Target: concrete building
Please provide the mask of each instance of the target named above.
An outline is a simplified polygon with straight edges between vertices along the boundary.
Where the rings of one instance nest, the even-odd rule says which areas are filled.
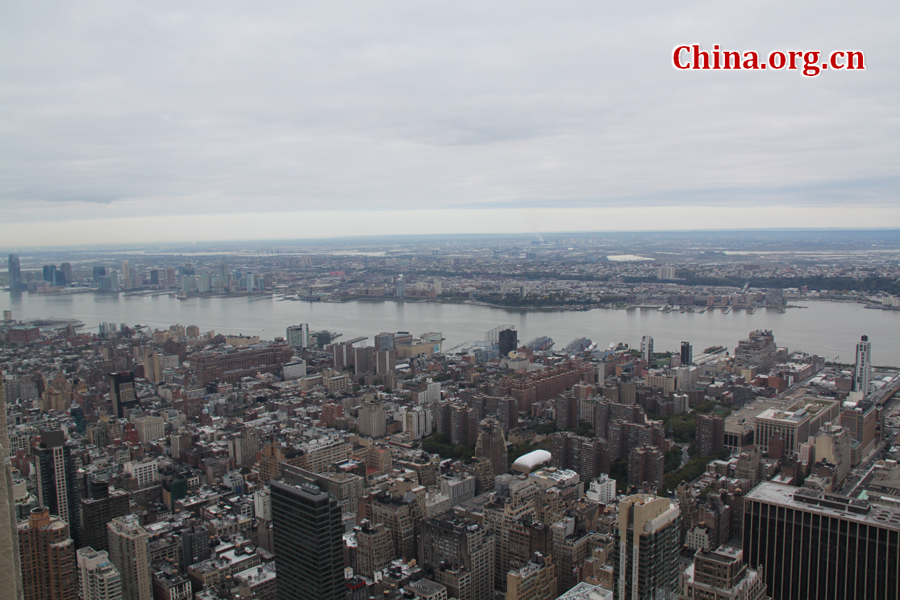
[[[680,526],[680,514],[678,505],[666,498],[640,494],[625,498],[619,503],[618,534],[617,546],[614,557],[616,597],[620,600],[652,600],[673,596],[677,593],[679,580]]]
[[[506,446],[502,429],[499,422],[491,417],[480,421],[475,453],[476,457],[484,457],[490,460],[495,475],[504,473],[508,471]]]
[[[373,397],[364,401],[358,410],[359,431],[361,435],[368,437],[375,438],[383,437],[386,433],[386,411],[383,402]]]
[[[108,525],[109,541],[109,558],[122,577],[122,594],[123,600],[151,600],[153,596],[149,566],[149,535],[139,524],[134,514],[113,519]]]
[[[511,570],[506,575],[507,588],[504,600],[554,600],[557,596],[557,579],[555,567],[551,557],[535,552],[529,562],[520,568]]]
[[[868,340],[868,335],[863,335],[860,342],[856,344],[856,356],[853,385],[853,391],[858,393],[861,397],[865,397],[871,390],[870,380],[871,376],[871,344]]]
[[[381,523],[373,525],[370,521],[364,520],[355,528],[357,545],[355,573],[371,579],[374,573],[390,563],[394,559],[392,533]]]
[[[838,401],[819,398],[804,398],[786,409],[774,408],[766,409],[755,417],[755,427],[754,440],[756,444],[765,448],[769,447],[772,439],[779,438],[783,440],[783,453],[798,453],[802,443],[828,422],[837,422],[840,412],[840,407]]]
[[[696,430],[697,450],[701,456],[710,456],[724,449],[725,421],[724,417],[719,417],[701,414],[696,416]]]
[[[739,341],[734,353],[734,365],[738,368],[756,368],[761,372],[767,372],[774,364],[777,347],[774,341],[774,336],[772,330],[757,330],[749,333],[748,339]]]
[[[121,575],[109,559],[106,551],[97,551],[90,547],[85,547],[77,551],[76,556],[78,571],[78,582],[79,596],[81,600],[122,600],[123,596]]]
[[[19,537],[16,520],[16,504],[14,490],[14,480],[10,455],[11,448],[6,418],[0,418],[0,461],[2,461],[2,478],[0,484],[3,488],[0,498],[0,572],[5,573],[7,582],[0,592],[0,600],[22,600],[23,593],[19,546]],[[0,380],[0,417],[7,415],[4,391],[4,387]],[[18,256],[10,255],[10,268],[14,256],[16,269],[18,267]],[[10,274],[10,287],[14,284],[12,268]],[[25,488],[25,482],[20,485]]]
[[[743,551],[723,546],[716,550],[696,552],[694,561],[682,574],[679,600],[767,600],[766,587],[760,572],[747,567],[743,560]]]
[[[448,593],[459,600],[490,600],[493,595],[494,567],[494,536],[482,526],[470,520],[456,517],[449,513],[438,517],[426,519],[422,527],[422,542],[419,546],[419,557],[422,567],[435,570],[435,580],[448,587]]]
[[[649,364],[652,364],[654,357],[654,342],[653,337],[649,336],[643,336],[641,343],[641,358]]]

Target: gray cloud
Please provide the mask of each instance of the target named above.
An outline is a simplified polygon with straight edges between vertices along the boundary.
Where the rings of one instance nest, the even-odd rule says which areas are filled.
[[[896,205],[900,156],[898,77],[900,9],[895,2],[869,2],[852,8],[838,2],[659,2],[610,7],[596,2],[203,3],[4,3],[0,11],[0,130],[0,208],[22,221],[170,214],[351,208],[673,205],[718,203]],[[794,72],[678,72],[671,67],[671,49],[684,42],[737,50],[858,49],[866,52],[866,72],[827,72],[812,80]]]

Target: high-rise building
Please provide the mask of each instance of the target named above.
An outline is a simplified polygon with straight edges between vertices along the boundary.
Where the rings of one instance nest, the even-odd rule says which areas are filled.
[[[745,560],[751,568],[759,568],[773,600],[812,600],[822,598],[845,600],[864,598],[868,600],[884,600],[900,598],[900,509],[874,504],[867,500],[836,495],[764,481],[744,497],[743,547]]]
[[[2,473],[0,484],[3,488],[0,494],[0,573],[4,573],[7,582],[0,590],[0,600],[22,600],[23,594],[18,534],[16,519],[16,509],[13,491],[13,480],[12,467],[10,459],[10,444],[7,427],[4,387],[0,382],[0,462]]]
[[[487,458],[490,460],[494,474],[497,475],[507,472],[507,454],[505,441],[503,435],[503,431],[498,421],[492,418],[488,418],[481,421],[476,445],[475,456]]]
[[[286,338],[288,343],[292,349],[297,350],[309,347],[309,327],[307,323],[301,323],[301,324],[287,327],[286,332]]]
[[[724,449],[724,432],[725,422],[724,418],[720,417],[705,415],[697,415],[696,422],[697,450],[701,456],[710,456]]]
[[[683,341],[681,343],[680,359],[681,365],[688,365],[692,364],[693,360],[692,355],[692,346],[689,342]]]
[[[24,289],[25,287],[21,274],[20,260],[18,254],[9,254],[8,261],[8,271],[9,287],[11,290]]]
[[[641,343],[641,355],[643,360],[649,363],[652,363],[654,356],[654,342],[653,337],[649,336],[643,336]]]
[[[699,551],[695,554],[693,563],[681,576],[681,598],[704,600],[708,599],[721,600],[767,600],[765,584],[759,571],[749,569],[743,560],[743,552],[723,545],[717,550]]]
[[[77,542],[81,541],[78,534],[79,496],[75,479],[75,464],[63,431],[41,431],[41,443],[35,449],[36,484],[39,506],[47,508],[50,514],[58,516],[67,524],[68,533]]]
[[[75,600],[77,596],[77,576],[75,552],[75,545],[69,534],[69,529],[64,520],[52,515],[45,506],[32,509],[27,522],[20,523],[18,527],[18,539],[23,582],[24,600]]]
[[[424,567],[435,571],[434,579],[448,588],[448,593],[460,600],[489,600],[493,595],[494,565],[494,537],[482,526],[473,521],[456,517],[449,513],[428,519],[423,523],[422,534],[422,543],[418,545],[420,562]]]
[[[364,436],[374,438],[383,437],[386,433],[386,411],[383,402],[375,398],[370,398],[363,402],[358,411],[359,433]]]
[[[138,407],[140,403],[137,397],[134,382],[134,374],[127,371],[116,372],[108,375],[110,401],[113,414],[110,416],[121,418],[127,416],[125,411]]]
[[[679,554],[681,549],[680,536],[680,514],[678,505],[666,498],[640,494],[627,497],[619,503],[618,538],[614,557],[616,597],[620,600],[652,600],[675,597],[678,590],[680,565]]]
[[[868,340],[868,335],[863,335],[860,342],[856,344],[856,359],[853,386],[853,391],[858,392],[865,396],[869,393],[870,389],[871,365],[871,344]]]
[[[134,514],[113,519],[108,525],[109,545],[109,559],[120,573],[122,580],[122,594],[123,600],[151,600],[153,595],[149,565],[149,535],[139,524]]]
[[[130,509],[129,494],[118,489],[110,493],[107,481],[92,481],[90,485],[91,491],[91,498],[80,500],[80,520],[81,542],[82,546],[89,547],[98,552],[108,550],[108,538],[107,525],[111,520],[128,514]]]
[[[532,557],[523,567],[510,570],[506,575],[507,588],[504,600],[553,600],[557,597],[558,579],[555,566],[551,557],[535,552]]]
[[[313,481],[300,475],[296,469],[286,465],[283,482],[271,481],[271,503],[277,574],[277,600],[343,600],[345,593],[343,566],[343,530],[341,509],[336,499],[325,492]]]
[[[60,264],[59,271],[61,272],[65,282],[71,284],[74,280],[74,274],[73,269],[71,263],[65,262]]]
[[[145,354],[144,359],[145,376],[147,380],[154,384],[159,384],[163,382],[162,367],[161,359],[158,353],[153,349],[149,349]]]
[[[121,575],[109,559],[106,551],[98,551],[90,547],[85,547],[77,551],[78,583],[79,595],[81,600],[122,600],[123,596]]]
[[[374,344],[377,352],[387,351],[395,349],[394,340],[394,333],[384,332],[376,335],[374,339]]]
[[[675,267],[667,265],[668,266],[657,267],[657,278],[660,280],[670,280],[674,279],[676,274]]]
[[[628,455],[628,479],[630,485],[639,486],[646,484],[655,489],[662,483],[665,459],[664,453],[658,448],[653,446],[633,448]]]
[[[498,348],[500,357],[502,358],[507,356],[512,351],[516,349],[517,345],[517,331],[512,328],[506,328],[499,332]]]
[[[389,564],[394,558],[393,549],[392,532],[381,523],[373,525],[369,520],[364,520],[355,528],[357,544],[356,563],[356,573],[369,578],[373,576],[374,572]]]
[[[773,367],[777,347],[774,341],[774,336],[772,330],[757,330],[749,333],[748,339],[739,341],[734,353],[734,366],[741,368],[750,368],[755,367],[764,372]]]

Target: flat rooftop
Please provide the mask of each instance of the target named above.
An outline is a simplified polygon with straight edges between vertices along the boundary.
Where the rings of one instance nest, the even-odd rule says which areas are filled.
[[[876,526],[900,531],[900,510],[870,503],[869,501],[819,492],[805,488],[799,488],[784,484],[769,482],[763,482],[751,491],[746,498],[789,508],[837,517],[868,525]]]

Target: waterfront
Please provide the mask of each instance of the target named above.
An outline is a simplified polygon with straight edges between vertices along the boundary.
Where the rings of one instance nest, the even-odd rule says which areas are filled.
[[[740,309],[724,314],[720,309],[702,313],[659,312],[655,310],[525,311],[461,304],[445,304],[430,302],[360,301],[341,303],[284,302],[270,297],[220,297],[177,300],[168,296],[132,296],[93,293],[58,296],[2,292],[0,296],[0,309],[12,309],[15,320],[48,317],[80,319],[92,333],[102,321],[163,328],[172,324],[197,325],[203,330],[259,335],[267,340],[285,334],[285,326],[306,321],[314,331],[325,329],[351,336],[373,336],[382,331],[443,332],[446,350],[469,340],[483,339],[484,333],[500,325],[516,325],[521,343],[543,334],[553,338],[558,349],[579,336],[588,336],[601,347],[620,341],[637,347],[643,335],[653,335],[657,351],[676,350],[682,340],[692,342],[695,353],[713,345],[724,345],[730,350],[753,329],[773,329],[777,345],[820,354],[828,359],[853,364],[856,341],[865,333],[873,343],[873,364],[900,366],[900,311],[865,310],[860,304],[819,301],[800,303],[806,308],[792,308],[783,313],[761,309],[752,315]]]

